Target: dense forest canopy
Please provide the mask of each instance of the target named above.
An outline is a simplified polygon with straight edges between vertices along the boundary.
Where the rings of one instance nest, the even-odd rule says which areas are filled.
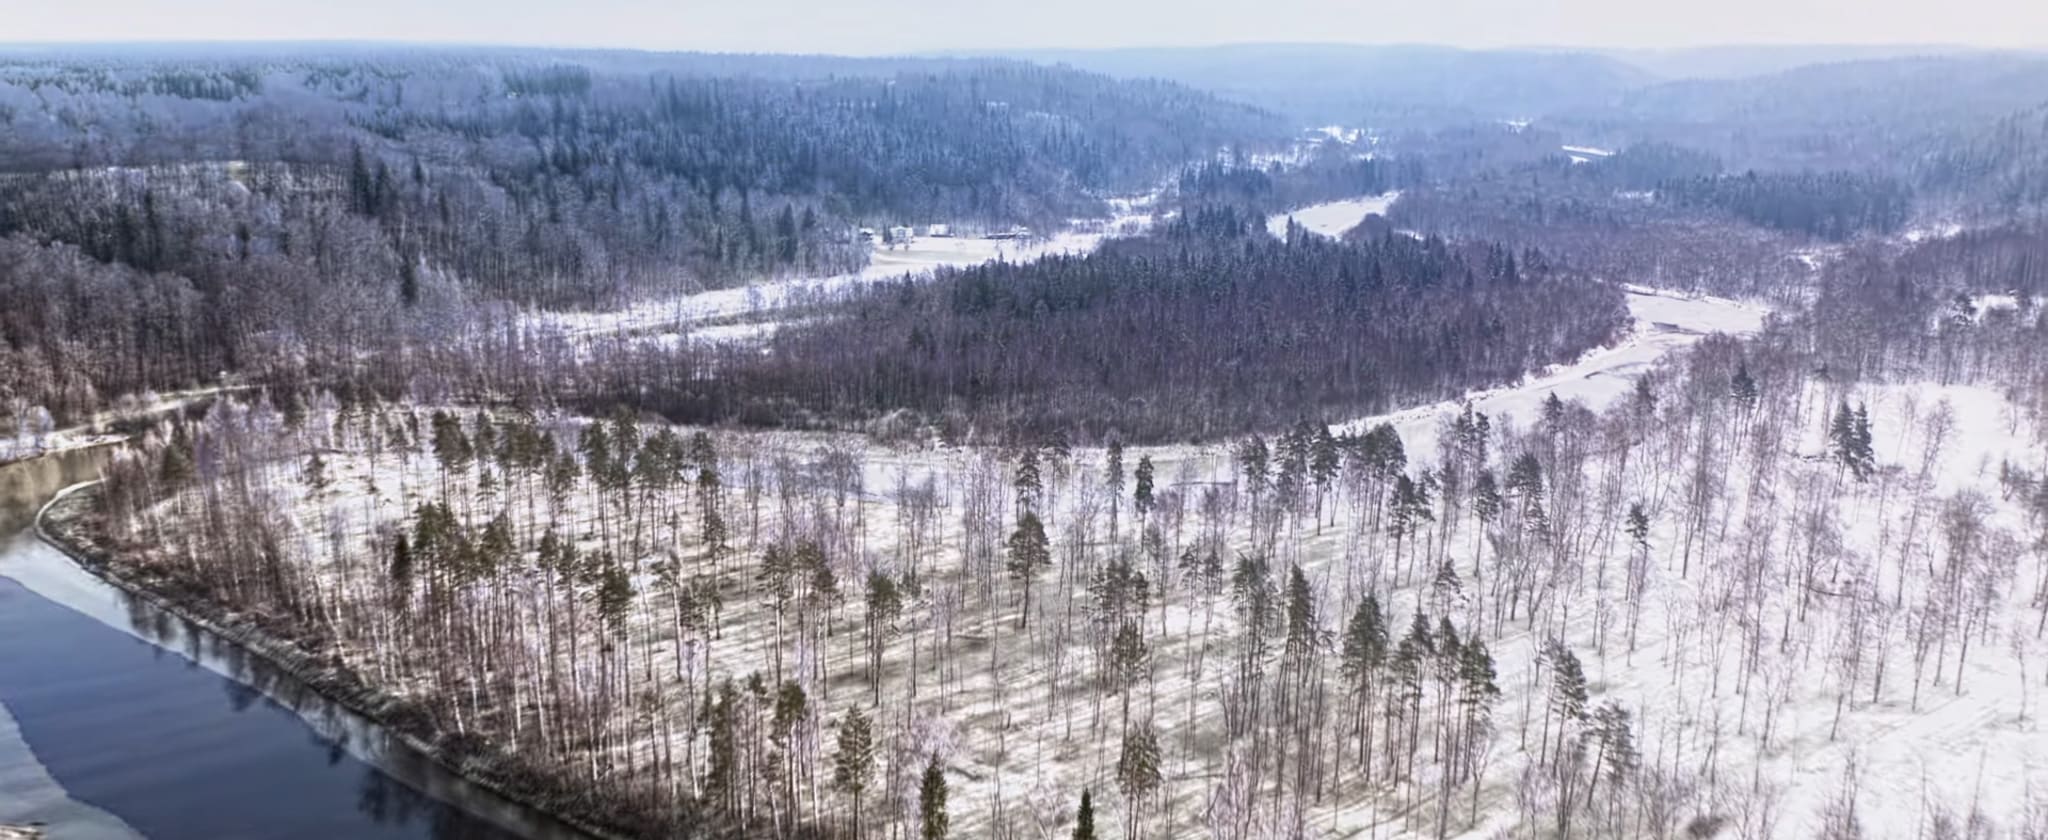
[[[340,210],[372,218],[384,234],[355,246],[381,252],[383,282],[397,287],[399,264],[439,268],[495,298],[554,305],[594,305],[646,290],[714,286],[766,275],[856,268],[864,257],[849,241],[857,225],[933,221],[987,225],[1045,224],[1102,212],[1102,196],[1150,188],[1184,162],[1229,145],[1284,138],[1268,114],[1160,82],[1120,82],[1073,71],[989,61],[892,61],[594,54],[399,51],[309,58],[61,60],[39,57],[0,62],[0,166],[17,174],[0,183],[0,234],[22,232],[150,270],[202,271],[116,241],[123,229],[183,244],[194,236],[162,236],[162,226],[190,224],[215,237],[272,238],[274,230]],[[246,197],[242,208],[199,197],[206,191]],[[156,208],[152,218],[125,218],[146,204]]]
[[[2037,108],[2041,59],[2018,53],[1859,61],[1705,80],[1663,81],[1611,55],[1334,48],[1227,50],[1252,86],[1277,62],[1298,71],[1324,61],[1399,69],[1361,82],[1322,81],[1370,96],[1403,78],[1437,80],[1443,110],[1370,112],[1361,128],[1300,133],[1281,116],[1230,99],[1229,79],[1208,77],[1208,92],[1153,78],[1138,65],[1204,54],[1162,51],[1110,76],[1006,60],[719,55],[362,46],[259,47],[20,50],[0,58],[0,280],[15,306],[5,319],[0,396],[74,417],[126,392],[187,387],[237,373],[264,380],[342,379],[385,392],[476,393],[477,383],[419,366],[425,358],[469,372],[508,369],[504,361],[452,358],[485,345],[500,353],[559,341],[514,321],[513,309],[601,309],[695,290],[855,271],[874,253],[857,229],[940,222],[965,232],[1025,225],[1044,231],[1109,212],[1111,197],[1153,193],[1157,210],[1277,215],[1313,203],[1401,190],[1387,221],[1357,239],[1376,254],[1392,229],[1445,237],[1451,250],[1540,251],[1557,273],[1744,294],[1789,295],[1806,266],[1787,255],[1798,244],[1890,235],[1911,223],[2038,206]],[[913,409],[920,417],[971,416],[976,427],[1023,428],[1043,423],[988,404],[962,384],[849,393],[764,379],[769,397],[743,400],[697,383],[667,389],[679,416],[805,423]],[[600,348],[598,357],[664,381],[699,366],[737,377],[802,356],[794,343],[768,358],[707,361],[716,352],[686,347]],[[1315,405],[1383,406],[1501,377],[1553,354],[1512,349],[1512,365],[1491,360],[1424,387],[1354,383],[1314,398]],[[638,392],[525,368],[489,388],[585,400]],[[989,267],[983,272],[1160,272],[1161,259],[1133,257],[1167,238],[1086,260]],[[777,343],[879,324],[872,299],[814,316]],[[1265,275],[1268,244],[1232,234],[1248,256],[1189,246],[1211,263],[1174,268]],[[1842,92],[1873,80],[1921,94],[1866,101]],[[1075,361],[1042,361],[1029,386],[1073,392],[1078,383],[1042,374]],[[590,352],[556,348],[549,365],[574,368]],[[1291,418],[1244,415],[1221,425],[1234,430]],[[1552,84],[1576,73],[1605,80],[1570,91]],[[1614,155],[1566,155],[1571,144],[1607,144]],[[1551,348],[1585,346],[1595,329]]]
[[[188,386],[226,371],[347,371],[371,349],[447,335],[493,306],[594,307],[775,277],[828,275],[860,269],[870,252],[857,227],[936,222],[975,227],[1062,226],[1071,218],[1106,214],[1105,197],[1150,189],[1218,149],[1278,146],[1289,134],[1270,114],[1162,82],[1127,81],[1012,62],[402,48],[315,49],[302,54],[256,48],[219,55],[172,49],[130,55],[88,50],[0,54],[0,224],[10,314],[0,394],[72,413],[123,392]]]
[[[659,382],[652,405],[691,420],[802,422],[818,413],[873,418],[904,409],[953,431],[1033,438],[1062,432],[1087,441],[1114,434],[1150,441],[1200,439],[1323,416],[1361,415],[1515,379],[1527,370],[1566,360],[1621,333],[1628,320],[1619,290],[1552,268],[1541,255],[1397,235],[1356,246],[1294,231],[1283,241],[1266,233],[1263,220],[1218,207],[1178,218],[1153,237],[1117,241],[1088,256],[986,266],[874,287],[826,319],[781,330],[764,355],[747,347],[722,353],[712,380],[679,383],[654,371],[631,371],[619,384]]]

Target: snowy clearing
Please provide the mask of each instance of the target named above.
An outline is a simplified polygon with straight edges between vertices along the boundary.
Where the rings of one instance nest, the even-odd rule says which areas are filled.
[[[973,237],[919,237],[904,245],[877,246],[866,269],[850,274],[762,282],[743,287],[712,290],[637,304],[620,310],[605,312],[538,312],[532,316],[536,321],[555,325],[572,337],[589,338],[608,334],[637,332],[677,328],[715,319],[751,316],[828,297],[864,284],[927,274],[937,269],[967,267],[995,261],[1028,262],[1048,256],[1089,253],[1110,238],[1141,234],[1151,221],[1150,203],[1136,198],[1111,202],[1117,214],[1109,220],[1091,220],[1070,230],[1042,238],[1002,240]],[[712,333],[702,336],[690,329],[690,339],[721,340],[754,337],[755,333]]]
[[[1394,425],[1413,451],[1434,452],[1441,422],[1458,413],[1468,399],[1477,410],[1493,416],[1527,421],[1539,416],[1542,403],[1553,394],[1563,400],[1578,400],[1595,410],[1605,408],[1631,391],[1634,379],[1671,353],[1690,347],[1709,334],[1749,335],[1761,330],[1767,310],[1757,305],[1712,296],[1700,296],[1627,285],[1627,303],[1636,323],[1630,335],[1614,346],[1591,349],[1576,362],[1531,375],[1521,383],[1472,393],[1467,397],[1351,421],[1342,428],[1359,433],[1383,421]]]
[[[1269,217],[1267,221],[1267,230],[1278,238],[1284,236],[1290,218],[1313,234],[1336,237],[1360,223],[1369,214],[1384,214],[1399,196],[1399,191],[1391,191],[1380,195],[1312,205]]]

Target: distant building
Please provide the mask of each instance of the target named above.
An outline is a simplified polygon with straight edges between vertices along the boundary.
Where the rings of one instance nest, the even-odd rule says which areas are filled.
[[[938,238],[944,238],[952,236],[949,225],[945,224],[931,224],[926,226],[925,233],[926,236]]]
[[[892,226],[888,232],[890,241],[898,243],[907,243],[914,239],[914,233],[913,229],[907,226]]]

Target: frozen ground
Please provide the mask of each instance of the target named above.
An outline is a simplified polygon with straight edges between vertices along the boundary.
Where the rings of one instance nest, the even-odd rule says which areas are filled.
[[[1313,234],[1335,237],[1355,226],[1370,214],[1384,214],[1400,194],[1397,190],[1379,195],[1313,205],[1269,217],[1266,228],[1275,236],[1284,236],[1288,219],[1292,219]]]
[[[111,431],[117,423],[175,411],[225,392],[242,390],[244,386],[218,385],[160,394],[152,392],[122,397],[112,406],[79,423],[60,429],[48,428],[48,416],[46,412],[25,423],[19,417],[0,418],[0,465],[21,459],[116,443],[127,439],[127,435]]]
[[[1560,148],[1570,157],[1573,163],[1588,163],[1594,160],[1613,156],[1613,151],[1596,147],[1573,145],[1564,145]]]
[[[919,237],[907,244],[892,246],[876,245],[867,268],[851,274],[761,282],[743,287],[713,290],[636,304],[621,310],[602,312],[540,312],[532,315],[537,321],[555,325],[572,337],[587,338],[624,333],[654,333],[664,340],[729,340],[757,335],[749,331],[716,328],[684,329],[711,320],[761,316],[784,307],[824,299],[863,284],[925,274],[940,268],[971,266],[993,261],[1027,262],[1051,255],[1089,253],[1109,238],[1140,233],[1150,224],[1150,204],[1137,198],[1111,202],[1117,215],[1107,220],[1086,220],[1074,229],[1040,238],[1017,240],[996,240],[973,237]]]
[[[1636,323],[1626,338],[1611,347],[1595,348],[1570,365],[1558,366],[1531,376],[1518,384],[1474,392],[1467,397],[1478,411],[1528,422],[1539,416],[1542,403],[1554,393],[1561,400],[1579,400],[1594,409],[1603,408],[1631,392],[1635,378],[1669,355],[1692,345],[1709,334],[1751,335],[1761,329],[1767,311],[1760,306],[1723,298],[1627,286],[1627,303]],[[1461,411],[1465,400],[1454,400],[1351,421],[1343,426],[1358,433],[1380,422],[1391,422],[1401,433],[1410,450],[1434,454],[1441,421]]]

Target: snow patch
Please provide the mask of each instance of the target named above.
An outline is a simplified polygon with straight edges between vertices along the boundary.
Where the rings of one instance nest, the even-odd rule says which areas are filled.
[[[1267,221],[1267,230],[1276,237],[1285,237],[1289,218],[1301,225],[1311,233],[1335,238],[1360,223],[1368,214],[1384,214],[1399,195],[1399,191],[1391,191],[1379,195],[1312,205],[1269,217]]]

